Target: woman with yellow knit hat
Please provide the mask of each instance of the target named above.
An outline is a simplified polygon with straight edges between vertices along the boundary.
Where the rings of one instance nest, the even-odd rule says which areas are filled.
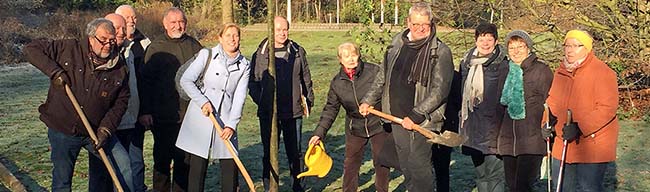
[[[551,113],[557,117],[557,123],[554,127],[557,131],[553,148],[552,179],[556,187],[558,179],[563,148],[563,141],[567,141],[565,162],[561,190],[566,191],[604,191],[603,180],[608,163],[615,161],[617,140],[619,132],[619,125],[616,115],[618,104],[617,74],[602,61],[596,57],[593,51],[593,39],[587,32],[580,30],[570,30],[564,40],[563,47],[565,56],[555,73],[547,101],[550,108]],[[571,116],[566,112],[571,110]]]

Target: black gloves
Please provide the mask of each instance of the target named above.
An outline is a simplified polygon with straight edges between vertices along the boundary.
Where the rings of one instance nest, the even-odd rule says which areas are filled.
[[[555,126],[557,123],[557,117],[553,115],[551,111],[549,110],[548,109],[549,115],[549,122],[548,122],[550,129],[547,129],[546,125],[543,125],[541,131],[543,139],[544,138],[548,138],[553,137],[553,136],[555,132]]]
[[[66,72],[64,71],[60,71],[55,74],[52,80],[53,84],[58,87],[63,88],[67,83],[69,86],[70,80],[70,79]]]
[[[97,137],[97,141],[95,144],[95,150],[98,150],[102,148],[104,144],[108,141],[111,136],[111,133],[109,129],[105,127],[100,127],[97,131],[96,135]]]
[[[563,132],[562,138],[565,140],[570,141],[572,141],[582,134],[579,128],[578,123],[574,122],[572,122],[567,125],[564,126],[562,130]]]
[[[547,127],[542,127],[541,132],[542,136],[544,139],[553,137],[555,130],[554,125],[553,127],[551,124],[550,129],[545,128]]]

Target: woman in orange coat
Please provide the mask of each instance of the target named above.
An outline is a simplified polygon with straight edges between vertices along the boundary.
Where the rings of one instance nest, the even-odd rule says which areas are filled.
[[[558,69],[556,70],[547,101],[552,113],[557,117],[557,124],[555,125],[557,132],[553,148],[553,182],[557,182],[563,143],[563,139],[568,141],[562,188],[565,191],[604,191],[603,180],[608,163],[615,161],[617,140],[619,132],[619,124],[616,115],[618,104],[618,89],[616,73],[594,55],[592,37],[584,31],[578,30],[572,30],[567,33],[563,44],[565,57]],[[567,110],[572,111],[572,120],[567,124]]]

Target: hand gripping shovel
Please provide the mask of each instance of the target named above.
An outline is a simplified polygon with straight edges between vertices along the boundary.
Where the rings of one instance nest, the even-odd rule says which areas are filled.
[[[70,88],[67,84],[63,86],[65,86],[65,90],[75,109],[83,123],[86,129],[92,140],[96,143],[97,143],[97,139],[96,135],[92,129],[90,124],[87,119],[87,118],[82,110]],[[109,162],[107,157],[102,147],[98,151],[98,152],[107,169],[115,187],[118,192],[122,192],[124,191],[110,162]]]
[[[568,144],[568,140],[563,140],[563,145],[561,159],[558,176],[557,186],[556,188],[556,192],[561,192],[562,190],[562,186],[564,169],[565,165],[566,157],[566,153]],[[572,123],[572,114],[571,110],[568,110],[567,113],[567,117],[566,124],[564,125],[568,125]]]
[[[446,131],[441,134],[437,134],[433,132],[423,128],[416,124],[412,128],[427,138],[428,138],[428,142],[441,144],[447,146],[451,147],[455,147],[460,145],[464,143],[468,139],[467,137],[450,131]],[[376,115],[380,117],[396,123],[400,123],[404,120],[388,114],[384,113],[375,109],[369,108],[368,111],[370,113]]]
[[[255,187],[253,182],[249,174],[240,160],[234,150],[232,146],[230,141],[225,139],[222,139],[222,140],[233,158],[240,171],[245,179],[250,191],[255,192]],[[213,124],[215,129],[216,130],[218,135],[221,135],[222,131],[222,127],[221,127],[213,113],[209,113],[209,117]]]

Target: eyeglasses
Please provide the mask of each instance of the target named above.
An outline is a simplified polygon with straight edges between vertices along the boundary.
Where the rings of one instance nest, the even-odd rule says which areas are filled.
[[[417,23],[411,23],[411,24],[414,28],[418,28],[422,27],[426,28],[430,28],[431,24],[432,23],[425,23],[421,24]]]
[[[527,47],[526,45],[520,45],[518,46],[510,46],[509,45],[508,50],[512,51],[513,50],[520,50],[524,48],[528,48]]]
[[[566,48],[570,48],[574,49],[577,48],[585,46],[583,45],[571,45],[563,44],[563,46],[566,50]]]
[[[114,39],[110,39],[106,41],[103,41],[101,40],[96,36],[93,37],[103,46],[110,45],[108,44],[113,45],[117,44],[116,43],[116,40]]]

